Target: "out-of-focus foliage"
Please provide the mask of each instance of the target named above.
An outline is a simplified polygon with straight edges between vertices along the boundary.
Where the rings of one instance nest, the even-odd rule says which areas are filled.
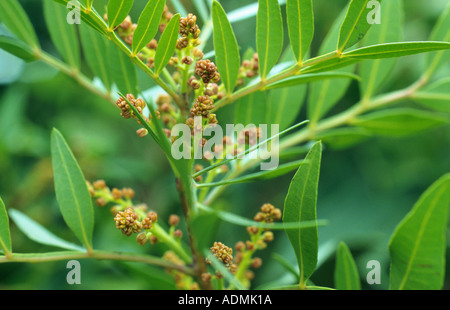
[[[115,187],[132,187],[136,192],[136,200],[145,202],[163,218],[180,210],[173,175],[167,162],[155,143],[144,143],[135,135],[135,125],[122,120],[119,114],[108,102],[88,92],[66,76],[41,62],[26,63],[0,50],[0,195],[8,207],[22,211],[63,239],[77,244],[76,238],[69,232],[59,212],[54,192],[50,153],[50,133],[53,126],[63,131],[87,179],[92,180],[102,178]],[[346,150],[334,150],[325,147],[322,159],[317,206],[317,218],[330,220],[329,226],[319,228],[319,247],[318,268],[311,278],[312,282],[332,287],[334,282],[335,253],[340,241],[344,241],[350,248],[360,275],[363,279],[368,272],[366,262],[373,259],[380,261],[382,268],[381,284],[371,286],[362,281],[364,289],[388,289],[389,254],[387,250],[389,240],[396,226],[423,192],[446,171],[450,171],[450,125],[412,136],[395,138],[376,137]],[[164,275],[164,270],[135,263],[125,263],[84,260],[81,289],[174,289],[173,279]],[[269,201],[278,207],[282,207],[293,173],[277,179],[228,188],[221,203],[229,210],[247,217],[252,217],[261,204]],[[67,285],[65,261],[35,265],[0,265],[0,289],[63,289],[76,288]],[[405,1],[405,40],[426,40],[439,15],[445,7],[445,1],[430,0],[426,1]],[[270,282],[280,285],[291,283],[296,277],[288,272],[270,255],[276,251],[294,266],[297,262],[285,232],[274,232],[277,242],[269,245],[269,250],[263,253],[264,271],[256,274],[254,286]],[[102,249],[149,253],[159,248],[142,247],[118,234],[108,210],[95,208],[94,246]],[[310,54],[317,55],[322,42],[333,22],[346,4],[346,0],[318,0],[314,2],[315,22],[315,33]],[[398,59],[382,90],[387,91],[405,87],[419,78],[425,63],[424,54]],[[40,44],[45,50],[57,52],[51,42],[44,18],[42,1],[20,0],[36,30]],[[234,23],[233,27],[241,52],[256,47],[255,33],[256,23],[255,17]],[[13,223],[11,231],[14,252],[40,252],[54,250],[51,246],[40,245],[27,239]],[[217,239],[234,245],[245,232],[245,228],[220,221],[217,231]],[[359,84],[353,80],[344,97],[331,109],[331,113],[343,111],[359,99]],[[250,0],[233,1],[225,0],[220,2],[227,13],[254,2]],[[145,1],[136,1],[130,14],[136,19],[144,8]],[[450,70],[448,66],[439,69],[437,77],[449,76]],[[181,1],[188,11],[197,11],[192,1]],[[145,90],[150,87],[149,80],[138,76],[139,82]],[[235,111],[230,107],[224,107],[224,112],[232,119]],[[443,288],[450,288],[450,272],[448,272]],[[106,7],[107,0],[97,0],[96,7]],[[213,49],[213,39],[206,42],[206,52]],[[81,68],[87,68],[87,58],[81,60]],[[304,110],[297,120],[307,119]],[[405,101],[401,105],[407,108],[413,103]],[[0,35],[7,31],[0,23]],[[284,42],[288,42],[288,32],[284,31]]]

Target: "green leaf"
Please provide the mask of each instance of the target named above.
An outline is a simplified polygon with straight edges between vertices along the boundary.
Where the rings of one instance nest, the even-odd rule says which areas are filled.
[[[5,205],[0,196],[0,249],[2,249],[6,256],[8,256],[12,253],[11,241],[9,225],[9,220]]]
[[[14,38],[9,37],[1,35],[0,36],[0,48],[13,55],[23,60],[28,62],[36,60],[36,58],[33,53],[29,46],[28,46],[24,43]]]
[[[19,211],[14,209],[10,209],[9,214],[11,218],[17,226],[26,236],[32,240],[41,244],[48,245],[70,250],[85,251],[85,249],[79,246],[62,239],[55,235],[49,231],[44,227],[29,217],[25,214]]]
[[[367,6],[370,0],[352,0],[349,5],[347,13],[340,29],[337,50],[341,52],[346,49],[351,47],[361,40],[365,35],[372,25],[368,22],[367,18],[372,9],[370,6],[368,7]],[[378,3],[382,1],[378,0]]]
[[[79,68],[80,64],[80,54],[77,31],[76,30],[76,25],[71,25],[67,23],[67,10],[63,7],[52,0],[44,0],[44,13],[46,24],[53,42],[64,60],[66,62],[74,68]]]
[[[301,84],[305,84],[317,81],[333,79],[343,79],[341,78],[349,79],[353,79],[360,80],[359,76],[351,73],[343,72],[325,72],[323,73],[318,73],[304,74],[291,77],[284,79],[268,85],[267,89],[279,88],[295,86]]]
[[[350,251],[347,245],[343,242],[341,242],[337,251],[336,264],[334,276],[335,284],[335,288],[339,290],[360,290],[361,288],[360,280],[356,264]]]
[[[259,124],[265,124],[266,119],[267,97],[266,93],[262,91],[258,91],[250,94],[238,100],[235,105],[235,123],[244,125],[254,124],[255,126],[259,126]]]
[[[109,0],[107,7],[107,13],[108,19],[109,29],[111,32],[114,28],[122,23],[129,13],[133,5],[133,0]]]
[[[180,14],[175,14],[172,18],[165,29],[158,43],[158,44],[155,56],[155,73],[158,75],[166,66],[170,60],[173,55],[175,51],[178,35],[180,25],[179,22],[180,18]]]
[[[258,3],[255,2],[244,6],[241,6],[232,11],[228,14],[229,21],[232,23],[236,23],[244,20],[249,19],[257,15],[258,9]],[[287,0],[277,0],[280,5],[280,6],[285,4]]]
[[[358,117],[351,122],[352,125],[361,127],[366,129],[373,133],[386,136],[399,137],[412,134],[444,124],[449,122],[449,118],[435,113],[407,108],[397,108],[374,112]]]
[[[281,223],[269,223],[257,222],[227,211],[213,209],[207,206],[199,205],[199,208],[209,213],[213,214],[224,221],[235,225],[242,226],[254,226],[260,228],[264,228],[274,230],[294,230],[315,228],[319,226],[323,226],[328,224],[328,221],[324,220],[317,220],[297,222]]]
[[[311,149],[305,159],[309,161],[309,165],[305,165],[300,167],[291,182],[285,201],[283,216],[283,221],[285,224],[294,222],[299,223],[307,221],[316,221],[316,210],[318,187],[322,148],[321,142],[317,142]],[[304,229],[285,231],[293,247],[298,263],[301,277],[300,284],[304,284],[314,271],[317,264],[318,254],[318,226]]]
[[[429,41],[441,41],[450,42],[450,3],[449,3],[437,22],[430,36]],[[426,55],[426,68],[428,68],[425,74],[428,76],[432,75],[434,71],[441,67],[445,66],[450,58],[450,51],[440,51],[438,52],[434,52]]]
[[[445,78],[431,84],[428,86],[423,88],[418,92],[411,95],[411,99],[425,106],[434,110],[439,111],[450,113],[450,78]]]
[[[266,122],[268,124],[279,124],[279,130],[284,130],[294,123],[303,105],[306,94],[307,86],[305,85],[296,85],[296,86],[274,89],[269,92],[267,101]],[[281,58],[281,62],[286,62],[296,59],[291,49],[287,48]]]
[[[111,79],[117,86],[120,91],[129,94],[129,93],[134,94],[137,92],[137,84],[138,86],[136,69],[133,63],[131,62],[129,57],[119,48],[115,46],[111,46],[107,49],[108,57],[108,68],[110,69]]]
[[[381,6],[381,15],[384,21],[380,24],[373,24],[364,39],[364,45],[366,46],[381,43],[386,43],[390,42],[401,41],[403,37],[403,0],[391,0],[383,2]],[[380,87],[385,81],[397,61],[394,59],[385,59],[381,60],[377,59],[375,60],[368,60],[361,63],[360,68],[361,80],[360,87],[363,98],[370,98]]]
[[[261,80],[265,80],[270,71],[277,62],[281,54],[283,46],[283,25],[280,7],[277,0],[259,0],[258,3],[259,3],[257,17],[256,43],[259,60],[259,67]]]
[[[12,33],[29,45],[33,48],[39,48],[39,42],[33,27],[26,13],[20,4],[18,0],[0,0],[0,22],[4,23]]]
[[[260,171],[255,173],[249,174],[245,176],[229,180],[224,180],[211,183],[205,183],[196,185],[199,188],[210,187],[214,187],[224,185],[244,183],[267,180],[281,176],[290,172],[298,168],[300,165],[309,164],[303,160],[299,160],[293,162],[284,164],[273,170]]]
[[[277,253],[272,253],[271,256],[272,259],[276,261],[281,265],[285,268],[284,269],[294,276],[298,283],[300,280],[300,276],[298,270],[299,269],[294,268],[290,262],[286,260],[287,259],[283,256]]]
[[[86,6],[88,9],[92,8],[93,0],[86,0]]]
[[[347,57],[361,59],[375,59],[399,57],[440,50],[445,50],[450,49],[450,43],[446,42],[400,42],[396,43],[388,43],[375,45],[361,48],[350,51],[343,54],[343,57]]]
[[[233,30],[225,12],[221,5],[216,1],[214,1],[212,7],[212,12],[214,47],[216,54],[215,60],[223,83],[228,94],[231,94],[236,85],[237,78],[239,73],[240,65],[239,47]]]
[[[362,128],[354,127],[349,127],[347,128],[341,128],[333,129],[326,131],[317,134],[316,139],[320,140],[332,149],[339,150],[347,148],[353,146],[362,142],[373,136],[370,132]]]
[[[334,80],[328,80],[312,83],[310,88],[310,92],[308,98],[307,115],[309,120],[311,120],[310,126],[312,126],[331,110],[344,95],[350,85],[351,81],[350,79],[338,79]],[[339,28],[345,16],[346,10],[344,9],[335,21],[320,47],[319,54],[324,55],[328,53],[333,54],[336,48],[339,30]],[[319,65],[313,68],[309,68],[309,70],[324,71],[337,70],[345,60],[337,58],[334,58]],[[354,72],[355,67],[350,60],[344,65],[348,67],[340,68],[338,72],[350,73]]]
[[[300,64],[302,62],[311,44],[314,34],[314,17],[312,0],[287,0],[286,5],[286,11],[290,42],[292,49],[297,60]]]
[[[132,46],[133,50],[133,54],[136,55],[153,39],[157,32],[159,27],[159,23],[161,19],[165,4],[166,0],[149,0],[146,6],[140,16],[138,21],[137,26],[133,36],[133,42]]]
[[[85,25],[83,23],[80,27],[80,32],[82,45],[85,57],[88,64],[93,72],[95,76],[99,77],[103,83],[106,89],[110,90],[112,82],[111,77],[107,54],[108,50],[111,46],[107,38],[100,34],[94,31]]]
[[[390,269],[390,289],[401,290],[405,289],[408,290],[418,289],[441,290],[443,285],[445,270],[445,253],[446,249],[445,234],[447,226],[448,215],[448,211],[450,200],[450,174],[446,174],[429,187],[416,203],[413,208],[400,223],[393,234],[389,244],[389,250],[391,262]]]
[[[94,213],[91,198],[82,172],[75,158],[66,142],[61,134],[57,129],[53,129],[51,136],[51,150],[56,196],[61,212],[65,221],[70,228],[81,242],[90,251],[92,248],[92,237],[94,225]]]

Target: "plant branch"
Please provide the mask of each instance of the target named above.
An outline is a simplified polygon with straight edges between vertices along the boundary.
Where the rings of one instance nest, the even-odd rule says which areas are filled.
[[[107,260],[140,262],[146,264],[158,266],[182,272],[186,274],[192,274],[193,272],[191,268],[181,265],[177,265],[162,259],[153,256],[131,253],[111,252],[95,250],[90,253],[73,251],[54,252],[25,254],[13,253],[11,257],[7,258],[4,256],[0,256],[0,263],[24,262],[33,263],[40,263],[65,260],[78,259],[86,259]]]

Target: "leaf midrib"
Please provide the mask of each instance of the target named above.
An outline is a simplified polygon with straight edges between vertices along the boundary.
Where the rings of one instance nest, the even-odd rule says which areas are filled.
[[[156,13],[158,6],[158,5],[161,0],[156,0],[156,3],[154,8],[152,11],[152,13],[147,26],[141,38],[136,46],[136,50],[134,51],[135,53],[139,52],[140,48],[140,46],[142,43],[142,42],[149,31],[151,24],[151,23],[153,20],[154,16]]]
[[[356,26],[360,19],[362,14],[366,8],[367,4],[369,0],[365,0],[364,5],[359,13],[357,18],[355,21],[355,22],[351,28],[351,30],[344,43],[341,47],[338,48],[339,52],[340,51],[344,50],[354,32]]]
[[[80,222],[81,230],[86,247],[90,247],[86,233],[86,229],[82,220],[82,217],[80,209],[80,205],[76,194],[75,193],[73,183],[69,172],[67,168],[67,164],[62,153],[61,147],[60,143],[61,143],[59,136],[57,142],[58,149],[58,153],[62,162],[64,169],[65,172],[70,186],[69,185],[75,203],[79,221]]]
[[[443,186],[438,192],[438,193],[434,198],[432,201],[431,206],[433,206],[427,210],[431,210],[430,211],[426,213],[425,217],[421,224],[417,238],[415,238],[415,242],[414,246],[413,251],[411,254],[411,257],[409,261],[402,281],[399,287],[399,290],[402,290],[404,287],[411,271],[412,265],[416,255],[424,233],[426,226],[427,225],[432,213],[436,206],[442,194],[447,187]]]

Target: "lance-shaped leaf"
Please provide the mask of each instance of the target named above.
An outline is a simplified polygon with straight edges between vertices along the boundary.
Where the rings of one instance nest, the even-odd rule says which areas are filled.
[[[88,250],[92,250],[92,237],[94,225],[94,213],[91,198],[82,172],[75,158],[66,142],[61,134],[58,130],[53,129],[51,136],[51,151],[56,197],[62,214],[65,221],[70,228],[81,242]]]
[[[424,111],[407,108],[397,108],[373,112],[366,115],[360,116],[351,121],[352,125],[364,128],[375,134],[397,137],[405,136],[445,124],[449,122],[449,118],[440,114]]]
[[[322,73],[315,73],[299,75],[287,78],[268,85],[267,89],[279,88],[288,87],[309,83],[322,80],[335,79],[353,79],[360,80],[359,76],[351,73],[343,72],[326,72]]]
[[[216,1],[214,1],[212,7],[212,17],[214,30],[213,32],[215,55],[216,55],[215,60],[222,80],[225,86],[227,93],[231,94],[236,85],[237,78],[239,73],[240,65],[240,58],[238,44],[233,30],[225,12],[221,5]]]
[[[335,288],[339,290],[360,290],[361,288],[360,280],[356,264],[350,251],[347,245],[343,242],[341,242],[338,249],[337,253],[335,270],[334,277],[335,284]]]
[[[170,60],[174,53],[176,46],[180,24],[179,23],[180,18],[180,14],[175,14],[172,18],[165,29],[158,43],[158,44],[155,56],[155,65],[154,70],[157,75],[163,70]]]
[[[425,106],[434,110],[439,111],[450,113],[450,78],[444,78],[429,85],[423,88],[418,92],[411,95],[411,99]]]
[[[375,6],[379,8],[381,0],[376,1],[366,0],[352,0],[349,5],[347,13],[340,29],[337,50],[341,52],[346,49],[354,45],[362,39],[370,28],[372,24],[368,22],[368,18],[373,8],[369,5],[368,7],[369,2],[373,2]]]
[[[17,40],[17,39],[1,35],[0,36],[0,49],[2,49],[11,54],[23,60],[28,62],[31,61],[36,60],[36,58],[33,53],[33,52],[30,47],[21,41]]]
[[[326,80],[312,83],[308,99],[307,114],[312,126],[333,108],[346,92],[352,80],[350,79],[337,79],[333,80]],[[346,10],[344,9],[340,14],[333,24],[322,44],[319,51],[319,55],[336,55],[335,53],[339,30],[339,28],[345,16]],[[310,70],[328,71],[332,70],[347,73],[354,72],[355,66],[349,61],[344,68],[337,70],[345,61],[336,57],[322,64],[319,64],[320,68],[310,68]]]
[[[390,289],[401,290],[425,289],[438,290],[442,288],[444,279],[445,269],[445,252],[446,248],[445,235],[448,217],[448,211],[450,200],[450,174],[446,174],[429,187],[421,196],[412,209],[400,223],[393,234],[389,244],[389,250],[391,262],[390,269]]]
[[[80,53],[76,25],[67,23],[67,10],[62,6],[51,0],[44,0],[44,13],[46,24],[53,42],[58,51],[64,60],[66,62],[74,68],[79,68],[80,64]]]
[[[296,169],[301,165],[308,164],[308,162],[303,160],[300,160],[284,164],[273,170],[262,171],[254,173],[241,177],[229,180],[224,180],[211,183],[205,183],[196,185],[199,188],[210,187],[214,187],[224,185],[244,183],[267,180],[281,176],[290,172]]]
[[[108,67],[110,70],[111,78],[117,86],[120,91],[124,93],[130,93],[135,94],[137,90],[137,75],[135,65],[131,62],[129,57],[119,48],[115,46],[111,46],[107,49]]]
[[[7,212],[4,204],[0,196],[0,249],[4,252],[6,256],[10,255],[12,251],[11,245],[11,241],[9,225],[9,220]]]
[[[450,2],[447,6],[434,27],[429,39],[431,41],[439,41],[450,42]],[[450,57],[450,51],[442,51],[438,52],[431,53],[426,56],[426,66],[427,68],[426,75],[431,76],[433,72],[444,65],[449,61]]]
[[[160,21],[164,8],[166,0],[149,0],[149,1],[140,16],[137,25],[136,29],[133,36],[133,45],[132,43],[133,54],[136,55],[153,39],[156,34],[158,30]]]
[[[367,46],[382,43],[401,41],[403,37],[403,0],[388,0],[390,1],[385,1],[381,7],[381,15],[383,19],[382,23],[372,25],[365,38],[362,45]],[[361,78],[360,87],[363,98],[370,98],[386,80],[386,78],[389,74],[394,66],[396,61],[395,59],[386,59],[380,60],[371,60],[363,61],[360,66],[360,70]]]
[[[82,45],[86,59],[86,60],[94,74],[101,79],[106,89],[110,90],[112,82],[111,77],[111,72],[107,56],[108,50],[111,46],[109,40],[102,35],[83,24],[80,27],[80,32]]]
[[[277,62],[281,54],[283,46],[283,25],[280,7],[277,0],[259,0],[257,18],[256,41],[257,51],[259,59],[259,67],[261,79],[265,80],[270,71]]]
[[[259,91],[250,94],[238,100],[235,106],[235,123],[238,124],[245,124],[243,125],[253,124],[257,126],[260,124],[265,124],[266,119],[267,97],[266,92]]]
[[[344,57],[348,57],[356,59],[377,59],[386,58],[399,57],[435,51],[442,50],[446,50],[450,49],[450,43],[446,42],[400,42],[396,43],[391,43],[379,44],[371,46],[361,48],[353,50],[349,52],[343,53]]]
[[[298,62],[302,62],[310,46],[314,35],[314,18],[312,0],[287,0],[286,5],[287,22],[291,47]]]
[[[2,0],[0,3],[0,22],[4,23],[12,33],[32,47],[36,47],[39,48],[39,43],[36,34],[32,25],[29,19],[24,10],[20,4],[18,0]]]
[[[41,244],[48,245],[70,250],[85,251],[85,249],[75,244],[69,242],[60,238],[49,231],[44,227],[29,217],[25,214],[19,211],[14,209],[10,209],[9,214],[11,218],[17,226],[26,236],[32,240]]]
[[[301,166],[292,180],[285,201],[283,216],[283,223],[289,223],[295,222],[300,223],[307,221],[316,221],[316,209],[320,168],[321,161],[322,147],[321,142],[317,142],[311,149],[305,159],[309,161],[308,165]],[[296,230],[286,230],[286,233],[293,247],[298,262],[301,278],[300,283],[304,284],[314,271],[317,265],[318,253],[318,231],[316,227]]]
[[[112,30],[117,26],[122,23],[129,13],[133,5],[133,0],[109,0],[107,7],[107,13],[109,28],[109,30]]]
[[[267,102],[266,120],[267,124],[279,124],[279,129],[283,130],[294,123],[304,103],[304,101],[306,94],[307,86],[306,84],[289,87],[273,89],[269,92]],[[282,63],[291,61],[294,63],[295,57],[291,49],[287,48],[283,54],[280,60]]]

